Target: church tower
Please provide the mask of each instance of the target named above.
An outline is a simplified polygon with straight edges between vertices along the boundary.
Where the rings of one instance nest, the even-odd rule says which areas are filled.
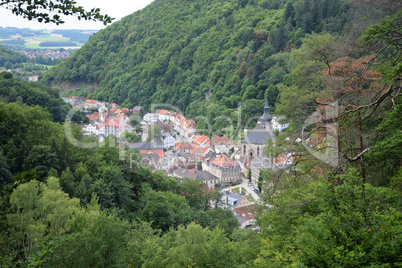
[[[268,103],[268,98],[266,98],[263,115],[257,120],[257,126],[251,131],[248,134],[241,142],[241,154],[242,156],[240,161],[245,165],[251,161],[254,157],[261,157],[265,155],[264,147],[268,139],[273,139],[274,135],[273,130],[272,116],[270,114],[270,109]]]
[[[262,116],[257,120],[257,124],[261,127],[265,128],[273,138],[273,132],[272,117],[270,114],[270,108],[268,102],[268,97],[266,97],[266,100],[264,108],[264,112]]]

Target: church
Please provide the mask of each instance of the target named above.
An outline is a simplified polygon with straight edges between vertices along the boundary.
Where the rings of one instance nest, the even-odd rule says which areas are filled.
[[[250,132],[248,134],[241,142],[241,155],[243,159],[246,158],[251,159],[255,157],[265,156],[264,146],[269,139],[274,139],[272,117],[270,114],[270,108],[268,104],[268,98],[266,98],[263,115],[257,120],[257,126]]]

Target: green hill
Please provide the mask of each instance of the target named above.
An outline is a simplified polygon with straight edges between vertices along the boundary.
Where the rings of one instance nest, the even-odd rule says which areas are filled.
[[[9,65],[17,63],[22,63],[27,61],[28,59],[28,57],[24,55],[22,55],[9,49],[5,47],[0,45],[0,67],[4,66],[6,62],[9,62],[8,66]]]
[[[181,109],[186,116],[191,117],[203,115],[211,120],[217,116],[226,115],[236,124],[238,120],[237,109],[238,103],[242,101],[242,122],[247,121],[250,117],[261,113],[264,96],[268,94],[271,107],[274,111],[279,91],[277,85],[282,83],[289,86],[293,81],[289,73],[292,66],[289,62],[291,49],[301,45],[305,36],[314,33],[328,32],[338,36],[348,24],[349,13],[356,8],[340,0],[300,0],[296,1],[284,0],[249,0],[236,1],[200,0],[194,1],[174,0],[157,0],[144,9],[124,18],[92,36],[88,42],[68,59],[59,63],[44,76],[45,81],[57,86],[64,82],[85,82],[95,87],[91,90],[86,89],[89,97],[121,104],[129,107],[140,105],[149,108],[151,103],[161,103],[173,105]],[[224,122],[213,122],[213,131],[226,126]],[[201,128],[206,127],[204,123],[198,122]]]

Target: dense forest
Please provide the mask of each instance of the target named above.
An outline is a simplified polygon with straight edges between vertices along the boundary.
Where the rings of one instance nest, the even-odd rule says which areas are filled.
[[[161,103],[177,105],[189,118],[202,114],[213,122],[212,131],[228,129],[227,120],[212,121],[216,116],[229,116],[240,131],[248,119],[261,114],[264,96],[268,96],[272,110],[289,118],[292,124],[272,142],[266,143],[266,154],[272,158],[283,152],[295,152],[295,162],[289,169],[261,172],[262,201],[256,207],[258,231],[239,229],[232,212],[211,206],[210,201],[220,198],[218,192],[202,190],[202,182],[165,177],[164,172],[152,172],[132,159],[138,159],[138,151],[127,148],[122,154],[112,136],[95,148],[79,148],[70,143],[69,128],[73,139],[84,144],[95,141],[84,137],[78,124],[83,114],[76,114],[73,122],[63,120],[70,107],[60,102],[58,91],[43,85],[16,80],[10,73],[0,73],[0,186],[2,191],[0,205],[0,264],[6,267],[264,267],[400,267],[402,263],[402,123],[401,82],[402,67],[401,4],[395,1],[379,0],[334,1],[324,0],[175,1],[157,0],[143,10],[126,17],[92,36],[88,42],[68,59],[61,61],[44,75],[43,81],[52,85],[77,81],[88,83],[81,93],[93,98],[116,102],[128,107]],[[238,118],[238,102],[242,102],[241,124]],[[200,120],[196,127],[206,128]]]

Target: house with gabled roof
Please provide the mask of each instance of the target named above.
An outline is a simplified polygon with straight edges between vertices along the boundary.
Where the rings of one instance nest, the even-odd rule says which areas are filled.
[[[169,134],[169,135],[166,136],[163,140],[164,147],[165,149],[174,148],[175,144],[175,138]]]
[[[98,101],[96,100],[87,99],[86,101],[85,99],[84,108],[85,109],[94,108],[98,109]]]
[[[243,195],[241,195],[228,191],[223,191],[220,202],[218,204],[219,207],[224,208],[228,208],[232,210],[235,208],[236,208],[239,206],[243,199],[245,199]]]
[[[224,153],[229,154],[229,151],[234,147],[234,143],[231,141],[229,137],[222,137],[214,136],[211,141],[211,145],[214,149],[217,154],[221,154]]]
[[[209,152],[212,151],[212,150],[209,145],[208,145],[204,147],[198,155],[199,160],[200,159],[204,159]]]
[[[193,143],[187,142],[182,142],[178,143],[175,143],[175,148],[176,152],[182,152],[190,154],[194,149],[197,146]]]
[[[254,204],[249,204],[251,205],[241,206],[242,207],[239,206],[233,209],[233,211],[240,224],[240,228],[245,228],[249,227],[253,225],[255,221],[255,211],[253,210]]]
[[[202,147],[204,147],[209,140],[209,138],[205,135],[197,135],[193,138],[192,142],[197,144]]]
[[[169,116],[168,115],[169,111],[164,109],[160,109],[162,110],[157,110],[156,112],[157,116],[158,114],[159,120],[164,121],[169,120]]]
[[[215,189],[215,186],[219,184],[219,178],[218,178],[210,172],[202,170],[203,171],[198,171],[196,174],[196,178],[194,178],[203,182],[207,185],[208,189]]]
[[[152,171],[159,170],[162,164],[163,150],[140,150],[140,155],[142,159],[142,163],[148,166],[149,166]]]
[[[135,106],[132,110],[133,114],[136,115],[134,114],[139,114],[141,110],[145,109],[141,106]]]

